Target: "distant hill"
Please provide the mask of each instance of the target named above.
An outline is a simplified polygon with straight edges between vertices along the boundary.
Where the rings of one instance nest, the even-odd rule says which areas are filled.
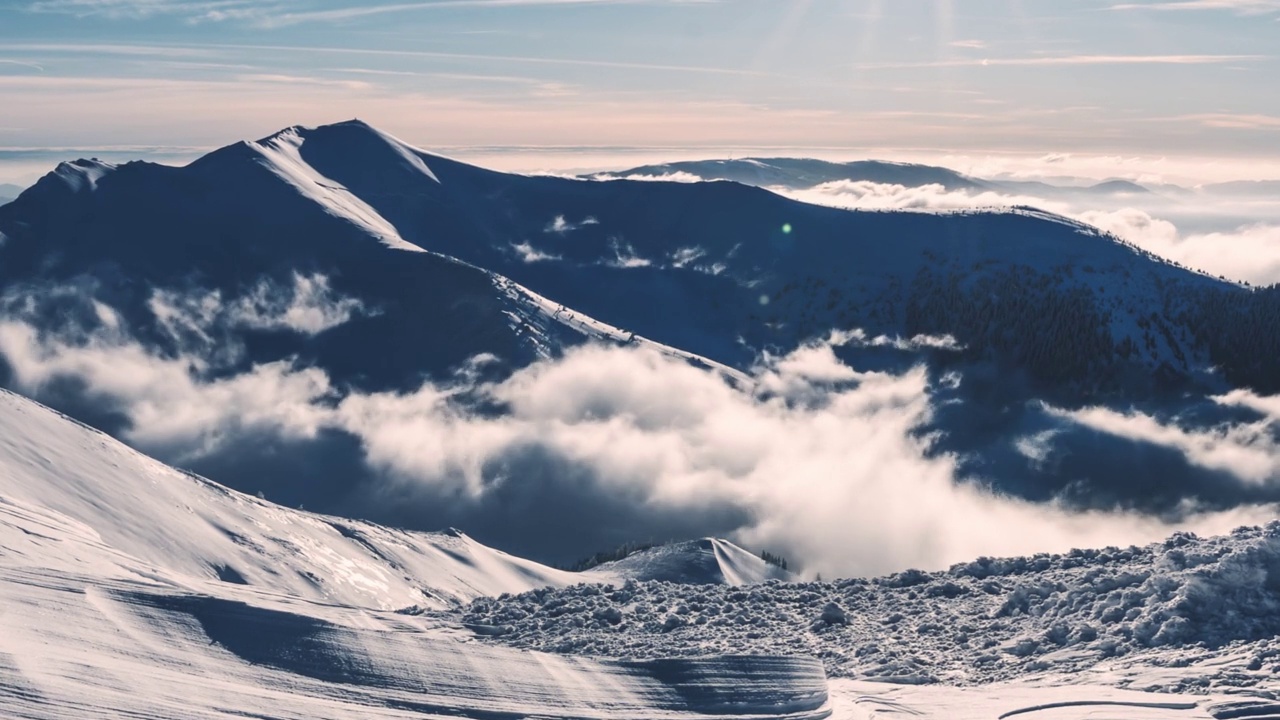
[[[10,202],[18,196],[24,189],[22,186],[11,184],[0,184],[0,205]]]
[[[596,177],[617,178],[643,177],[658,178],[683,173],[707,180],[725,180],[761,187],[779,186],[791,189],[802,189],[834,181],[869,182],[907,186],[940,185],[949,190],[992,189],[996,185],[936,166],[875,161],[831,162],[813,159],[779,158],[747,159],[691,161],[642,166]]]

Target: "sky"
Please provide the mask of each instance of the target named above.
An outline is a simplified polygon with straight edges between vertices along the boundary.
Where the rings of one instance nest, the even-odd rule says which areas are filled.
[[[1280,0],[375,0],[362,4],[349,0],[0,0],[0,160],[32,159],[32,167],[10,175],[33,174],[45,155],[31,150],[112,149],[183,156],[296,124],[312,125],[358,117],[426,149],[488,160],[498,166],[596,167],[608,157],[667,159],[768,152],[825,157],[953,158],[952,167],[1014,157],[1047,164],[1066,156],[1163,168],[1175,177],[1280,178]]]

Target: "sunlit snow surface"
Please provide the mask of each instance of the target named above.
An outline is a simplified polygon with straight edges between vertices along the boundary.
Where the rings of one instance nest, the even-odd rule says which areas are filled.
[[[1275,717],[1264,693],[1276,655],[1261,634],[1277,622],[1265,571],[1274,556],[1269,529],[1089,558],[980,564],[945,575],[904,575],[872,583],[778,584],[779,573],[730,543],[706,540],[648,551],[581,576],[491,551],[459,533],[409,533],[282,508],[164,466],[93,430],[16,395],[0,392],[0,718],[337,718],[360,717],[586,718],[837,717],[1040,718]],[[1188,611],[1192,626],[1167,630],[1170,647],[1140,649],[1141,627],[1190,597],[1202,603]],[[915,666],[912,674],[886,672],[875,682],[825,678],[824,663],[838,675],[875,676],[859,653],[893,670]],[[984,654],[1005,671],[965,678],[962,668]],[[1135,642],[1110,644],[1114,658],[1099,662],[1098,643],[1116,635],[1124,627]],[[842,601],[850,624],[824,623],[822,605]],[[920,661],[958,672],[929,678]],[[664,627],[648,621],[664,615],[687,618]],[[1180,689],[1184,694],[1143,693],[1125,688]],[[1125,607],[1121,620],[1086,620]],[[1097,635],[1076,643],[1085,624],[1094,624]],[[1250,695],[1227,696],[1232,680]],[[722,584],[679,585],[653,578]]]
[[[408,533],[281,508],[167,467],[15,394],[0,393],[0,717],[307,718],[463,716],[492,719],[530,716],[583,718],[818,717],[828,714],[825,679],[819,662],[806,658],[730,657],[645,661],[573,658],[486,645],[444,610],[474,597],[572,582],[576,576],[505,555],[457,534]]]

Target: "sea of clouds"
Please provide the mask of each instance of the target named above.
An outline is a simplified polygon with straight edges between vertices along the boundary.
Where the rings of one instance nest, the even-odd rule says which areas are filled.
[[[959,471],[956,457],[935,451],[930,421],[959,377],[933,378],[923,365],[903,372],[864,372],[838,359],[844,345],[891,345],[905,352],[953,345],[949,338],[870,339],[860,332],[836,333],[786,352],[760,356],[743,387],[680,360],[640,348],[590,344],[493,380],[483,355],[448,377],[401,392],[363,392],[336,384],[325,370],[292,357],[247,365],[236,338],[248,328],[312,335],[376,310],[332,291],[324,276],[295,275],[290,284],[261,283],[239,298],[198,290],[155,289],[145,317],[131,321],[94,297],[93,288],[19,288],[0,299],[0,351],[14,388],[38,398],[71,382],[83,395],[125,419],[116,433],[132,444],[171,462],[191,466],[210,458],[233,458],[272,437],[301,454],[333,452],[335,436],[350,445],[360,476],[350,478],[349,512],[426,527],[456,526],[506,549],[548,559],[573,559],[625,541],[723,535],[757,549],[770,549],[827,576],[878,574],[912,567],[935,568],[985,555],[1012,555],[1154,541],[1179,528],[1210,534],[1275,516],[1274,506],[1251,502],[1212,510],[1189,505],[1171,518],[1122,509],[1084,511],[1058,501],[1033,502],[1000,493]],[[1280,416],[1280,400],[1239,391],[1214,400],[1252,412],[1251,419],[1207,427],[1107,408],[1045,411],[1062,428],[1083,428],[1166,448],[1248,483],[1270,484],[1280,473],[1274,427]],[[1030,458],[1053,454],[1054,430],[1017,440]],[[214,478],[252,492],[254,473]],[[143,324],[169,336],[166,344],[146,342]]]

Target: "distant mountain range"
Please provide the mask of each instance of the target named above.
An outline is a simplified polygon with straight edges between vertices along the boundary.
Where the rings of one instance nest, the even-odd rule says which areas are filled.
[[[593,178],[675,178],[682,174],[706,180],[726,180],[754,186],[805,189],[824,183],[846,181],[915,187],[938,185],[949,191],[996,191],[1012,193],[1035,193],[1041,196],[1054,197],[1066,194],[1111,195],[1141,194],[1150,192],[1146,187],[1127,180],[1111,180],[1087,186],[1063,186],[1043,182],[981,179],[938,166],[878,161],[831,162],[813,159],[773,158],[745,158],[726,160],[687,161],[641,166],[622,171],[589,175]]]
[[[0,184],[0,205],[10,202],[20,194],[24,188],[18,185],[10,184]]]

